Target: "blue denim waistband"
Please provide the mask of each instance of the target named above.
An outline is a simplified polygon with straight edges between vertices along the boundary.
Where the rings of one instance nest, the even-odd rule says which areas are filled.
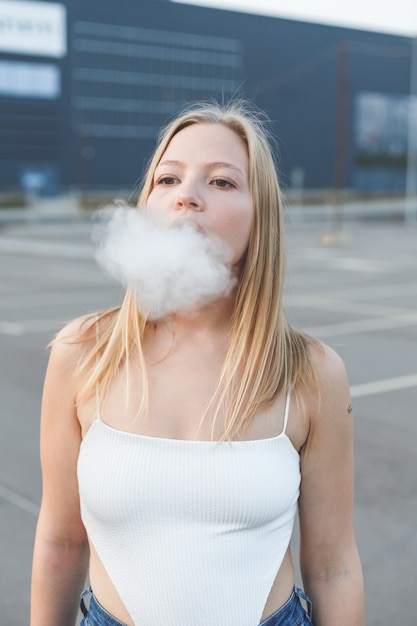
[[[302,590],[297,587],[294,587],[292,594],[284,605],[260,624],[259,626],[303,626],[308,624],[312,624],[312,604],[310,599]],[[306,604],[306,609],[304,609],[300,600],[304,600]]]
[[[80,607],[83,614],[84,618],[81,622],[80,626],[126,626],[125,624],[117,619],[106,610],[97,600],[92,592],[91,586],[82,593],[80,601]],[[89,594],[91,594],[88,610],[83,599]]]

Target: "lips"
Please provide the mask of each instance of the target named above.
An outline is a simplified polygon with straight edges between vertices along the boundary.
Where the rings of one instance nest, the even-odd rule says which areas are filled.
[[[203,227],[194,220],[193,219],[181,218],[182,219],[177,219],[172,222],[172,226],[175,227],[180,227],[178,228],[184,227],[188,228],[190,227],[203,234],[205,234]]]

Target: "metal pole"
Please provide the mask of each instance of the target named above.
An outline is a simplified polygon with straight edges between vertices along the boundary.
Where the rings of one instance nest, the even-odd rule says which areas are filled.
[[[407,157],[406,190],[405,224],[417,225],[417,36],[412,40],[411,59],[410,82],[409,113],[408,128],[408,151]]]
[[[343,219],[343,196],[346,185],[346,172],[348,121],[349,78],[348,55],[348,44],[345,40],[339,43],[338,72],[337,99],[336,126],[336,147],[334,176],[335,188],[335,203],[332,214],[332,231],[338,231],[342,225]]]
[[[336,107],[336,128],[334,176],[334,194],[331,215],[330,232],[321,233],[320,240],[321,245],[326,246],[334,245],[338,243],[343,222],[343,215],[344,211],[343,200],[343,194],[346,184],[346,159],[348,126],[349,90],[348,43],[342,40],[339,45],[338,53]]]
[[[336,144],[335,175],[335,187],[338,193],[342,192],[346,184],[346,161],[347,141],[348,119],[348,42],[342,41],[339,45],[338,80],[337,107]]]

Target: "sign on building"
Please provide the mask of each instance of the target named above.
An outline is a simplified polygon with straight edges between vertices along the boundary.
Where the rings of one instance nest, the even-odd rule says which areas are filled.
[[[66,9],[62,4],[45,2],[12,0],[0,0],[0,51],[16,54],[63,58],[67,52],[66,19]]]

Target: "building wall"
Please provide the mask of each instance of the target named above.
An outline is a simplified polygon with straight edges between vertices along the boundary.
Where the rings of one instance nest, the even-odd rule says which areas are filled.
[[[33,2],[14,2],[1,0],[0,5],[0,189],[22,186],[35,187],[47,184],[52,191],[58,189],[61,183],[60,174],[65,153],[65,95],[63,89],[64,65],[67,54],[65,8],[61,5]]]
[[[3,8],[12,3],[0,0],[0,190],[21,185],[41,185],[44,191],[75,187],[99,189],[133,188],[154,145],[158,128],[186,102],[209,97],[225,100],[235,93],[252,99],[271,116],[278,147],[283,186],[302,185],[308,188],[354,187],[403,188],[404,182],[402,159],[384,161],[358,158],[357,123],[377,106],[381,120],[384,102],[404,102],[409,91],[411,42],[409,38],[152,0],[120,0],[116,3],[92,0],[65,0],[65,39],[61,50],[28,52],[2,49],[1,34],[6,28]],[[25,11],[32,21],[25,29],[33,28],[40,11]],[[14,83],[24,83],[23,92],[8,88],[12,74]],[[365,143],[382,130],[362,133]],[[26,7],[37,9],[40,3],[26,2]],[[402,142],[391,140],[394,152]],[[386,174],[394,168],[398,176]]]

